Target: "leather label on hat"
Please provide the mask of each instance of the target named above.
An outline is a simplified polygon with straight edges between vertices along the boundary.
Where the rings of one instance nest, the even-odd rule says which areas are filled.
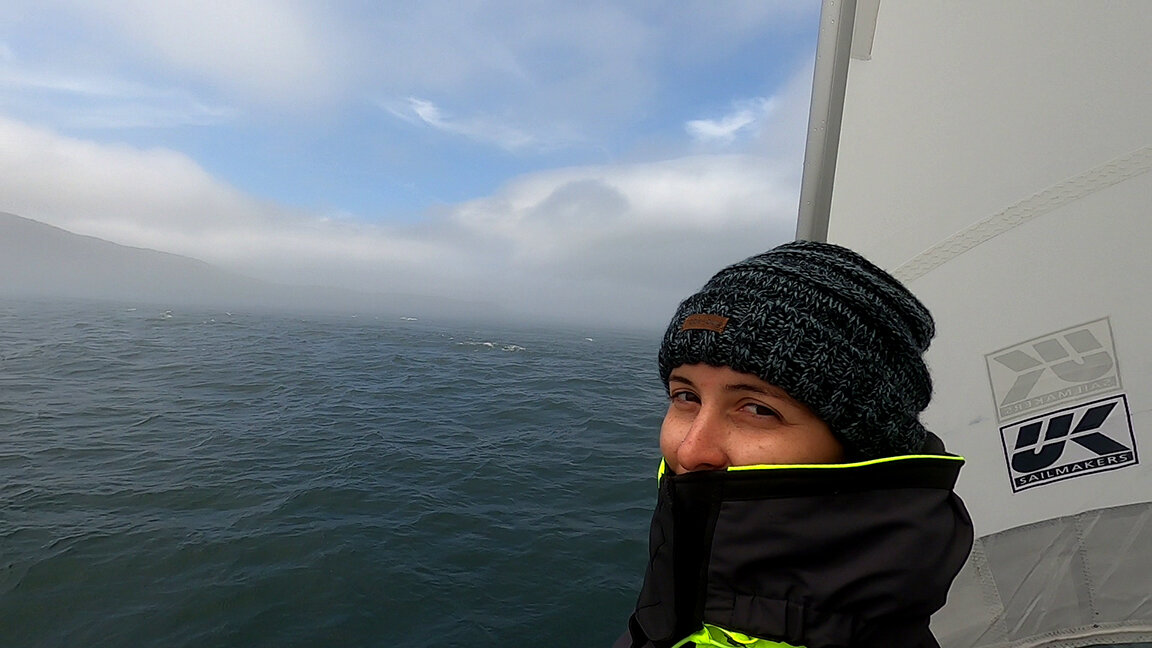
[[[707,330],[719,333],[723,332],[729,320],[729,317],[707,314],[694,314],[687,317],[683,323],[680,330]]]

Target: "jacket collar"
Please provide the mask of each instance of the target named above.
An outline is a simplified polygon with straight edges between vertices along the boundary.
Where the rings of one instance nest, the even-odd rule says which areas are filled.
[[[760,466],[678,475],[661,473],[659,497],[651,525],[649,566],[630,628],[630,646],[671,646],[706,623],[764,639],[817,648],[886,646],[919,647],[937,646],[928,629],[929,616],[943,605],[949,586],[972,546],[972,524],[960,498],[952,491],[963,459],[949,455],[912,455],[852,464],[797,466]]]

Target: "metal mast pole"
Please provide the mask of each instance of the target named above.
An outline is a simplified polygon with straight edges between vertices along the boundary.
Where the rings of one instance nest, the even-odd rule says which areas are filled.
[[[836,163],[857,0],[824,0],[821,11],[821,25],[818,39],[798,217],[796,235],[797,240],[826,241]]]

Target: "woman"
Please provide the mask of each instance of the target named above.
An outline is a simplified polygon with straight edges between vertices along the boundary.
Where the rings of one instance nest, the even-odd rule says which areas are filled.
[[[681,303],[667,330],[659,354],[659,370],[671,401],[661,429],[660,489],[650,534],[650,559],[637,606],[615,647],[730,646],[828,648],[939,648],[928,627],[930,615],[944,604],[947,590],[972,546],[972,527],[963,504],[952,490],[963,459],[945,453],[942,444],[917,419],[931,398],[931,382],[922,355],[935,331],[929,312],[900,282],[852,251],[830,244],[796,241],[721,270],[701,290]]]

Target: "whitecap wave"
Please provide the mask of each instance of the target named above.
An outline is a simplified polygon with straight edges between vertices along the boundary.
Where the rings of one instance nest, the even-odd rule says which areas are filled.
[[[456,342],[457,346],[471,346],[497,349],[508,352],[513,352],[526,351],[525,347],[515,344],[502,344],[489,341],[481,341],[468,340]]]

